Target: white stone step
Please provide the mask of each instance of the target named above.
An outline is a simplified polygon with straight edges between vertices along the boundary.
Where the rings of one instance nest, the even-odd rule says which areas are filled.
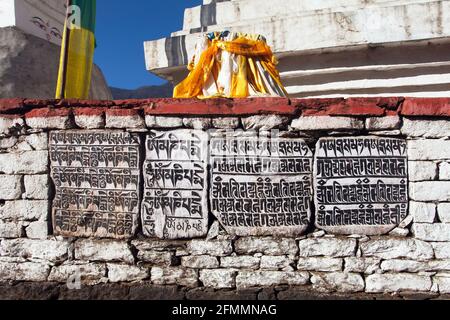
[[[232,27],[229,31],[236,31],[263,34],[267,39],[274,52],[281,55],[291,52],[306,52],[315,50],[348,48],[352,46],[432,39],[450,37],[450,1],[435,1],[430,3],[420,4],[412,4],[389,7],[376,7],[353,11],[340,12],[329,14],[317,14],[300,17],[284,17],[277,19],[261,20],[257,23]],[[193,53],[198,34],[188,34],[188,35],[167,40],[163,39],[145,42],[147,69],[155,71],[162,68],[181,66],[187,63]],[[178,49],[178,54],[168,53],[170,47]]]
[[[384,7],[396,5],[433,2],[433,0],[327,0],[274,0],[270,1],[252,0],[242,0],[238,1],[228,1],[199,6],[185,10],[183,31],[188,34],[190,30],[212,25],[219,25],[226,27],[241,23],[248,20],[262,19],[272,17],[301,16],[311,14],[319,14],[328,12],[345,11],[374,7]]]

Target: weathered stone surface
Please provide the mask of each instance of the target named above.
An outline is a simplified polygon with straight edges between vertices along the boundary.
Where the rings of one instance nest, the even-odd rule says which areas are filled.
[[[439,201],[443,202],[446,201],[450,201],[450,181],[426,181],[424,182],[420,182],[410,183],[409,188],[410,199],[417,201]]]
[[[44,200],[49,199],[49,179],[48,175],[26,175],[24,178],[25,192],[25,196],[27,199]]]
[[[110,282],[130,282],[143,280],[149,278],[150,274],[148,268],[145,268],[120,264],[111,264],[107,264],[108,274],[108,278]]]
[[[0,134],[8,134],[15,131],[20,130],[24,127],[24,122],[22,118],[14,116],[7,116],[1,115],[0,118]]]
[[[203,284],[206,287],[218,289],[232,288],[236,288],[236,279],[237,271],[228,269],[227,270],[221,269],[216,269],[214,270],[201,270],[199,279]]]
[[[236,285],[238,289],[242,289],[256,287],[267,287],[277,285],[289,285],[294,286],[305,285],[309,280],[309,272],[298,272],[292,271],[288,272],[280,271],[240,271],[236,278]]]
[[[389,233],[390,236],[395,237],[405,237],[409,235],[410,231],[409,229],[403,228],[396,228],[389,232]]]
[[[48,151],[25,151],[27,152],[12,153],[8,153],[0,154],[0,172],[11,175],[16,174],[39,174],[47,172],[48,160]]]
[[[134,258],[129,247],[127,243],[122,241],[104,240],[81,239],[76,241],[74,246],[75,252],[75,257],[77,260],[92,261],[101,261],[114,262],[112,261],[123,262],[133,264],[134,262]]]
[[[364,129],[364,122],[356,118],[348,117],[341,117],[319,116],[309,116],[307,117],[302,117],[298,119],[293,120],[291,126],[294,130],[295,129],[302,131],[327,130],[353,129],[358,130]]]
[[[49,209],[49,205],[48,201],[40,200],[19,200],[15,201],[8,201],[4,203],[0,203],[0,219],[28,220],[39,220],[43,221],[47,220],[47,217]]]
[[[141,129],[145,128],[145,124],[144,117],[139,114],[137,110],[129,109],[110,109],[105,112],[106,117],[105,126],[106,128],[123,129]]]
[[[283,127],[287,125],[290,120],[288,117],[281,116],[277,115],[257,115],[246,118],[242,118],[242,123],[245,130],[251,130],[268,131],[274,129],[278,129]]]
[[[450,140],[443,140],[427,139],[425,140],[408,140],[408,158],[410,161],[427,160],[445,160],[450,159]]]
[[[308,227],[310,222],[312,197],[312,153],[305,141],[301,139],[290,139],[266,137],[251,137],[244,134],[228,134],[224,133],[215,135],[211,140],[210,146],[211,162],[211,186],[210,199],[212,212],[221,223],[229,234],[241,236],[263,236],[274,235],[287,237],[301,235]],[[261,194],[251,191],[261,183]]]
[[[446,120],[430,120],[407,118],[403,118],[403,125],[401,129],[402,134],[411,137],[439,138],[443,137],[445,138],[450,136],[450,121]]]
[[[22,234],[23,221],[22,223],[21,221],[15,222],[7,222],[9,221],[0,220],[0,238],[11,238],[9,239],[16,238],[20,238]]]
[[[222,257],[220,260],[220,266],[223,268],[233,268],[252,269],[254,270],[259,269],[260,263],[261,258],[252,256],[230,256],[226,257]]]
[[[432,242],[431,244],[434,250],[435,255],[436,259],[450,259],[450,242]]]
[[[285,256],[263,256],[261,257],[260,268],[263,270],[272,270],[276,271],[278,270],[282,270],[286,268],[291,269],[294,264],[294,260],[292,258]]]
[[[138,224],[139,200],[140,161],[140,139],[138,135],[126,132],[107,130],[81,130],[76,131],[54,131],[50,133],[50,145],[51,175],[56,189],[52,212],[54,234],[66,236],[110,238],[123,239],[133,236]]]
[[[439,164],[439,179],[442,180],[450,180],[450,162],[443,162]]]
[[[212,127],[212,119],[208,118],[184,118],[183,121],[183,123],[185,127],[197,130],[204,130],[208,129]]]
[[[298,261],[297,268],[298,270],[313,271],[333,272],[338,271],[342,271],[343,267],[344,260],[338,258],[316,257],[310,257],[306,258],[300,257]]]
[[[198,283],[198,272],[192,269],[174,268],[167,268],[153,267],[151,270],[151,279],[152,283],[159,285],[178,285],[188,287],[197,287]]]
[[[15,146],[18,141],[18,138],[14,136],[10,137],[4,138],[0,138],[0,149],[9,149]]]
[[[437,164],[431,161],[409,161],[408,164],[409,179],[411,182],[428,181],[436,180],[438,171],[437,170]]]
[[[219,256],[221,257],[229,255],[233,252],[232,243],[228,240],[193,240],[187,243],[187,248],[188,252],[193,255],[204,255]]]
[[[22,194],[21,187],[21,176],[15,175],[0,175],[0,199],[5,200],[13,200],[18,199],[20,198]]]
[[[426,262],[412,260],[394,259],[392,260],[386,260],[381,262],[381,269],[386,272],[393,272],[397,273],[402,272],[410,272],[414,273],[427,270],[428,263]]]
[[[8,263],[0,262],[0,278],[4,281],[12,280],[13,281],[46,281],[48,275],[50,271],[50,266],[46,264],[25,262],[27,263]]]
[[[144,196],[141,213],[144,235],[151,237],[157,237],[163,239],[173,239],[203,237],[208,233],[207,176],[207,147],[208,135],[204,132],[193,130],[175,130],[177,131],[161,132],[151,131],[147,137],[146,146],[146,160],[144,164]]]
[[[368,274],[372,274],[379,270],[381,259],[377,258],[369,258],[347,257],[349,258],[345,258],[345,260],[344,264],[345,268],[344,271],[347,272],[352,272]]]
[[[33,149],[31,150],[48,150],[48,134],[45,132],[39,132],[41,133],[31,134],[23,137],[24,141]]]
[[[48,281],[65,283],[69,280],[80,280],[82,284],[91,285],[95,285],[101,283],[107,282],[106,273],[106,268],[104,264],[94,264],[90,263],[88,264],[65,264],[58,266],[52,267],[51,271],[48,277]]]
[[[160,117],[156,116],[146,115],[145,120],[146,124],[148,128],[169,128],[174,129],[183,127],[183,120],[182,118],[174,117]]]
[[[433,223],[435,219],[436,215],[436,205],[433,203],[418,202],[410,201],[410,215],[412,215],[415,223]]]
[[[238,118],[215,118],[212,120],[212,124],[214,128],[219,129],[235,129],[239,127],[240,125],[240,119]]]
[[[173,265],[174,261],[174,256],[173,252],[166,252],[151,250],[146,250],[144,251],[139,251],[137,255],[138,260],[147,263],[151,265],[168,267]]]
[[[334,273],[312,273],[311,280],[314,289],[320,291],[324,291],[328,292],[333,291],[349,293],[350,292],[360,292],[364,291],[365,286],[364,281],[361,275],[354,273],[332,272]]]
[[[366,137],[341,138],[321,138],[316,145],[314,172],[316,218],[316,226],[331,233],[348,234],[381,235],[387,233],[399,225],[408,215],[408,184],[406,146],[406,140],[370,136]]]
[[[437,283],[439,290],[440,293],[443,294],[449,294],[450,292],[450,274],[448,273],[444,273],[440,274],[436,274],[433,278],[433,280]]]
[[[215,239],[219,236],[221,232],[221,228],[220,224],[216,219],[211,226],[209,228],[208,233],[206,237],[206,240],[211,240]]]
[[[181,260],[181,264],[182,266],[187,268],[202,269],[214,269],[219,267],[219,262],[217,258],[215,257],[205,255],[203,256],[190,256],[182,257]]]
[[[75,122],[78,127],[85,129],[99,129],[104,127],[105,125],[105,119],[103,115],[103,112],[99,113],[97,113],[89,115],[81,114],[75,114]]]
[[[147,239],[143,240],[132,240],[131,244],[138,250],[141,251],[150,250],[165,251],[170,250],[174,250],[185,247],[187,242],[186,240],[166,240],[150,239]]]
[[[320,238],[318,239],[307,239],[299,241],[299,247],[300,251],[299,255],[302,257],[322,256],[329,257],[343,257],[354,256],[356,252],[357,242],[353,239],[331,238]]]
[[[437,212],[438,212],[439,221],[443,223],[450,223],[450,203],[442,203],[438,204]]]
[[[16,257],[20,257],[30,259],[38,259],[56,263],[66,260],[68,256],[69,242],[65,241],[43,240],[19,239],[15,239],[11,240],[3,240],[0,245],[0,254],[5,256]]]
[[[379,239],[371,240],[367,242],[360,244],[360,246],[363,256],[368,257],[376,257],[384,259],[390,259],[403,258],[423,261],[433,259],[433,249],[430,243],[414,239],[385,239],[381,238]]]
[[[366,279],[366,292],[371,293],[395,292],[404,291],[430,291],[432,284],[430,276],[422,276],[411,274],[375,274],[373,275],[369,275]]]
[[[450,242],[450,224],[439,223],[429,224],[421,224],[415,223],[413,226],[412,231],[415,237],[415,238],[426,241],[445,242]]]
[[[25,231],[27,238],[34,239],[39,239],[43,240],[47,239],[47,238],[49,234],[49,229],[48,222],[46,221],[33,221],[35,222],[30,222],[28,226],[26,227]]]
[[[386,116],[384,117],[375,117],[367,118],[365,123],[367,131],[368,130],[384,130],[399,129],[401,124],[400,117],[398,116]]]
[[[294,239],[287,238],[283,238],[259,237],[243,237],[236,240],[234,244],[235,250],[238,254],[250,254],[261,253],[265,255],[296,255],[298,251],[297,245]]]

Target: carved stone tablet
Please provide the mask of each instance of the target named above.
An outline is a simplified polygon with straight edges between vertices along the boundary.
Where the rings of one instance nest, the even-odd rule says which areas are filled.
[[[146,146],[146,159],[144,163],[144,197],[141,210],[144,235],[151,237],[157,237],[163,239],[178,239],[199,237],[206,236],[208,229],[207,183],[207,150],[208,134],[202,131],[190,130],[177,130],[166,132],[151,131],[147,137]]]
[[[264,235],[297,236],[306,231],[310,221],[312,197],[312,152],[303,140],[299,139],[265,138],[238,136],[216,136],[211,140],[210,151],[212,173],[211,178],[211,190],[210,195],[212,212],[228,232],[239,236]]]
[[[408,208],[407,145],[405,140],[389,138],[371,137],[347,137],[343,138],[323,138],[317,143],[314,169],[315,185],[316,223],[317,227],[338,234],[355,234],[378,235],[384,234],[392,230],[407,216]]]
[[[134,235],[138,222],[139,205],[140,155],[139,157],[140,140],[138,136],[130,133],[119,131],[77,131],[55,131],[50,133],[49,142],[50,146],[51,174],[56,190],[52,211],[53,215],[53,224],[55,234],[66,236],[110,238],[124,239]]]

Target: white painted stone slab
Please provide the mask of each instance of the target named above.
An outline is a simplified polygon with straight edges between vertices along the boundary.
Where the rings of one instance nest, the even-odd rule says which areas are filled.
[[[277,235],[282,236],[296,236],[302,234],[307,228],[310,222],[312,198],[312,153],[303,139],[266,138],[247,136],[218,134],[211,139],[210,149],[211,173],[210,199],[212,212],[224,227],[228,233],[240,236]]]
[[[150,131],[146,143],[146,158],[143,169],[144,179],[144,195],[141,212],[143,227],[143,231],[146,236],[164,239],[177,239],[201,237],[206,235],[208,230],[207,181],[207,150],[208,134],[202,131],[182,129],[164,132]]]
[[[354,234],[377,235],[385,234],[397,227],[407,216],[408,210],[407,144],[405,140],[366,136],[368,137],[320,138],[316,146],[314,169],[315,202],[316,208],[316,226],[331,233],[342,234]]]
[[[123,239],[133,236],[138,224],[139,203],[140,163],[140,139],[138,135],[121,131],[105,130],[51,131],[49,139],[51,167],[51,174],[56,190],[52,211],[54,230],[55,234],[70,237],[90,237]]]

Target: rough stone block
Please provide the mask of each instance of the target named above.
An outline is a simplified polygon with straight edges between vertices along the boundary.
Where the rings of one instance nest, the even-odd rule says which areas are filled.
[[[438,206],[437,210],[439,219],[442,223],[450,223],[450,203],[439,203]]]
[[[219,262],[217,258],[215,257],[205,255],[203,256],[190,256],[182,257],[181,260],[181,264],[182,266],[187,268],[202,269],[214,269],[219,267]]]
[[[413,182],[424,181],[431,181],[437,179],[437,163],[430,161],[409,161],[408,163],[409,181]]]
[[[236,279],[237,271],[233,270],[216,269],[214,270],[200,270],[200,275],[199,279],[203,284],[206,287],[218,289],[235,288],[236,286]]]
[[[191,129],[200,130],[204,130],[208,129],[212,127],[212,119],[208,118],[184,118],[183,121],[184,126]]]
[[[151,239],[148,239],[144,240],[132,240],[131,244],[138,250],[141,251],[151,250],[162,251],[174,250],[181,249],[185,247],[187,242],[186,240],[167,240]]]
[[[440,293],[443,294],[450,294],[450,274],[446,273],[442,274],[436,274],[433,278],[433,280],[437,283],[439,290]]]
[[[409,187],[409,191],[410,199],[417,201],[439,201],[443,202],[446,201],[450,201],[450,181],[427,181],[421,182],[410,183]]]
[[[48,172],[48,151],[25,151],[27,152],[13,153],[8,153],[0,154],[0,172],[11,175],[16,174],[40,174]]]
[[[432,242],[431,244],[434,250],[434,252],[436,259],[450,259],[450,242]]]
[[[345,260],[344,264],[345,268],[344,271],[347,272],[352,272],[368,274],[372,274],[379,270],[380,266],[381,259],[377,258],[368,258],[348,257],[350,258],[345,258]]]
[[[445,242],[450,241],[450,224],[439,223],[429,224],[421,224],[415,223],[413,226],[412,231],[415,237],[415,238],[426,241]]]
[[[138,110],[130,109],[110,109],[105,112],[106,117],[105,128],[124,129],[141,129],[145,128],[145,122],[143,117],[139,114]]]
[[[236,285],[238,290],[255,287],[266,287],[278,285],[285,285],[298,286],[307,284],[309,280],[309,272],[299,272],[291,271],[287,272],[281,271],[240,271],[236,278]]]
[[[433,203],[418,202],[410,201],[410,213],[413,217],[415,223],[433,223],[435,219],[436,215],[436,205]]]
[[[366,292],[371,293],[387,293],[405,291],[422,291],[426,292],[430,290],[432,286],[432,282],[430,276],[421,276],[413,274],[375,274],[373,275],[369,275],[366,279]]]
[[[249,117],[242,119],[242,123],[245,130],[269,131],[273,129],[278,129],[283,127],[287,125],[290,120],[288,117],[281,116],[277,115],[258,115]]]
[[[360,248],[364,257],[375,257],[383,259],[391,259],[402,258],[423,261],[429,260],[433,258],[433,249],[430,243],[414,239],[385,239],[381,238],[379,239],[371,240],[360,244]]]
[[[450,162],[443,162],[439,164],[439,180],[450,180]]]
[[[411,137],[439,138],[443,137],[445,138],[450,136],[450,121],[446,120],[433,120],[415,119],[403,118],[403,125],[401,129],[402,134]]]
[[[24,263],[10,263],[0,262],[0,278],[4,281],[24,281],[41,282],[46,281],[50,271],[50,266],[46,264],[26,262]]]
[[[41,109],[35,109],[31,111],[26,114],[26,124],[30,127],[34,129],[66,129],[70,128],[71,122],[69,117],[71,113],[69,109],[58,109],[45,108]]]
[[[0,175],[0,199],[5,200],[13,200],[20,199],[20,198],[22,194],[21,187],[21,176],[15,175]]]
[[[24,126],[24,122],[22,118],[15,116],[0,115],[0,134],[8,134],[18,130],[20,131]]]
[[[332,273],[312,273],[311,280],[314,289],[318,291],[333,292],[335,291],[340,292],[348,293],[355,292],[363,292],[365,287],[364,280],[360,274],[354,273],[334,272]]]
[[[17,239],[5,240],[1,242],[0,249],[0,254],[5,256],[14,257],[19,257],[31,259],[38,259],[48,261],[54,263],[61,262],[67,259],[68,256],[69,242],[65,241],[45,240]]]
[[[166,252],[151,250],[146,250],[144,251],[139,251],[137,255],[138,260],[155,266],[161,266],[168,267],[173,265],[174,261],[174,253],[170,251]]]
[[[28,199],[45,200],[49,198],[49,175],[27,175],[24,177],[25,193],[25,197]]]
[[[91,261],[124,262],[130,264],[134,264],[134,258],[129,247],[127,243],[122,241],[104,240],[80,239],[75,242],[75,258],[78,260]]]
[[[104,108],[83,108],[81,109],[77,109],[74,111],[75,121],[76,125],[84,129],[99,129],[104,128],[105,124]]]
[[[234,268],[251,269],[255,270],[259,268],[260,264],[260,259],[262,258],[251,256],[230,256],[228,257],[222,257],[220,262],[220,266],[223,268]]]
[[[90,263],[88,264],[65,264],[58,266],[52,267],[51,271],[48,277],[48,281],[55,282],[65,283],[71,280],[80,280],[82,284],[91,285],[96,285],[107,281],[106,276],[106,268],[104,264],[94,264]]]
[[[34,220],[47,221],[49,208],[49,202],[45,200],[18,200],[16,201],[8,201],[4,203],[0,203],[0,219],[28,220]]]
[[[381,265],[381,269],[386,272],[395,272],[393,273],[407,272],[416,273],[422,271],[426,271],[429,263],[425,262],[418,261],[412,260],[394,259],[392,260],[388,260],[382,261]]]
[[[273,271],[281,270],[286,268],[290,268],[294,265],[294,261],[292,258],[285,256],[263,256],[261,257],[260,268],[263,270],[275,270]]]
[[[24,137],[25,142],[33,149],[31,150],[48,150],[48,133],[44,132],[33,134],[32,134],[25,136]]]
[[[344,260],[337,258],[315,257],[310,257],[306,258],[300,257],[297,266],[297,270],[314,271],[333,272],[338,271],[342,271],[343,267]]]
[[[298,251],[298,248],[294,239],[286,238],[259,237],[243,237],[235,241],[235,251],[239,254],[250,254],[261,253],[265,255],[296,255]]]
[[[232,243],[228,240],[202,240],[196,239],[188,242],[187,247],[188,252],[193,255],[204,255],[219,256],[221,257],[229,255],[233,252]]]
[[[354,256],[356,252],[357,243],[355,239],[332,238],[320,238],[318,239],[310,239],[300,240],[299,245],[300,253],[299,253],[301,257],[323,256],[328,257],[345,257]]]
[[[22,232],[23,222],[19,221],[13,222],[8,221],[0,220],[0,238],[8,238],[6,239],[20,238],[22,234]]]
[[[238,118],[230,118],[226,117],[228,118],[215,118],[212,120],[212,124],[214,128],[219,129],[235,129],[239,127],[240,125],[240,119]]]
[[[450,159],[450,140],[439,140],[430,139],[426,140],[408,140],[408,157],[410,161],[429,160],[446,160]]]
[[[400,117],[398,116],[386,116],[382,117],[371,117],[366,119],[366,129],[369,130],[386,130],[399,129],[401,124]]]
[[[182,118],[174,117],[160,117],[156,116],[146,115],[145,120],[147,127],[151,129],[154,128],[169,128],[174,129],[183,127],[183,120]]]
[[[153,267],[151,270],[151,280],[153,284],[160,285],[178,285],[186,287],[198,287],[198,272],[192,269],[174,268],[167,268]]]
[[[342,117],[320,116],[308,116],[293,120],[291,126],[294,129],[301,131],[327,130],[339,130],[346,129],[363,130],[365,125],[363,121],[356,118],[348,117]]]
[[[108,277],[109,281],[114,283],[119,282],[130,282],[143,280],[149,278],[150,274],[148,268],[144,268],[136,266],[125,265],[121,264],[112,264],[108,263],[107,266],[108,273]]]
[[[26,227],[25,231],[27,238],[34,239],[39,239],[43,240],[47,239],[47,238],[49,234],[49,229],[48,222],[46,221],[35,221],[31,223]]]

